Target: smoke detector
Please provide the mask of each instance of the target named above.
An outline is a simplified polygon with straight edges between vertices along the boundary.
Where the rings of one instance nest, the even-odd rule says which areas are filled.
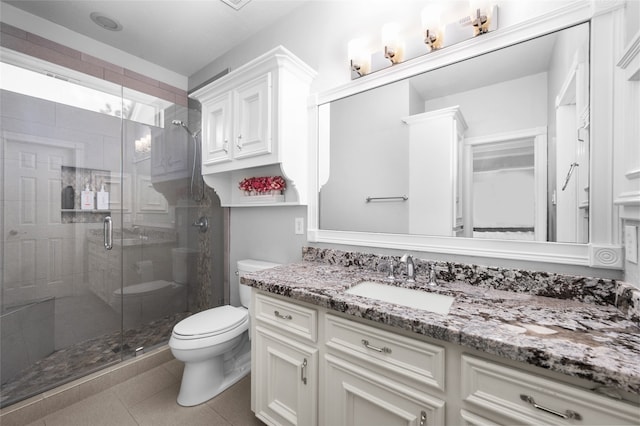
[[[105,14],[98,12],[92,12],[90,15],[91,20],[99,26],[110,31],[120,31],[124,28],[118,21],[105,15]]]
[[[252,0],[221,0],[222,2],[235,9],[235,10],[239,10]]]

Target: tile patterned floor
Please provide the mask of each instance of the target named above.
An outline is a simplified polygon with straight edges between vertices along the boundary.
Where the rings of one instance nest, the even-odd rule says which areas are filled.
[[[178,313],[139,327],[125,331],[124,336],[118,331],[80,342],[56,351],[13,377],[1,386],[0,400],[3,407],[26,398],[101,369],[110,364],[132,356],[136,347],[143,346],[147,350],[167,342],[174,325],[189,314],[185,313]],[[124,342],[124,349],[121,348],[121,342]]]
[[[157,367],[60,410],[53,412],[30,424],[29,426],[130,426],[142,425],[165,426],[183,425],[196,426],[200,425],[217,426],[260,426],[264,424],[256,418],[250,408],[250,375],[246,377],[224,392],[211,400],[194,407],[183,407],[178,405],[176,400],[179,389],[183,366],[180,361],[172,360]]]

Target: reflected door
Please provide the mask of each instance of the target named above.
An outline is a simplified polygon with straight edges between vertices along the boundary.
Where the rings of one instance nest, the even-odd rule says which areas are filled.
[[[58,291],[70,291],[78,274],[82,274],[82,265],[74,260],[76,248],[73,229],[62,225],[61,220],[61,165],[74,162],[75,152],[64,142],[18,134],[14,134],[6,139],[4,166],[4,181],[5,199],[3,212],[5,233],[4,246],[4,304],[19,304],[25,300],[31,300],[51,296]]]

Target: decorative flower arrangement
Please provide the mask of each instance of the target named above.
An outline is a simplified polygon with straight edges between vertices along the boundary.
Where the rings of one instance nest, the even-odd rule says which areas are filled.
[[[243,179],[239,184],[239,189],[245,192],[245,195],[256,195],[277,194],[281,194],[286,188],[286,182],[282,176],[273,176],[271,177],[255,177]]]

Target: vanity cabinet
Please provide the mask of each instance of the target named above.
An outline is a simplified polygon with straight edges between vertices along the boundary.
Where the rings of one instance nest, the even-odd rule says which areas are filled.
[[[326,346],[327,350],[323,360],[324,378],[324,424],[349,426],[379,424],[390,425],[440,425],[445,423],[445,401],[430,394],[435,390],[439,395],[444,389],[444,348],[404,337],[328,314],[325,319]]]
[[[469,425],[514,424],[585,425],[615,425],[637,424],[640,419],[640,411],[638,407],[601,395],[552,380],[524,371],[468,355],[462,355],[462,399],[467,404],[460,414]]]
[[[465,425],[486,426],[519,424],[526,425],[569,425],[638,424],[638,403],[616,399],[595,383],[538,368],[406,331],[335,313],[327,309],[254,290],[252,302],[253,315],[252,336],[252,407],[257,417],[269,425],[409,425]]]
[[[312,426],[317,424],[318,378],[318,349],[316,343],[317,316],[314,310],[258,294],[253,301],[255,321],[254,340],[252,347],[253,372],[252,377],[254,409],[256,416],[268,425],[308,425]]]
[[[290,185],[285,194],[287,201],[305,205],[307,196],[307,145],[308,129],[307,124],[309,112],[308,100],[310,84],[316,72],[283,47],[279,46],[222,77],[193,92],[190,96],[202,103],[202,172],[205,182],[217,192],[223,206],[240,205],[241,195],[237,185],[243,177],[251,176],[256,177],[265,172],[257,168],[268,166],[277,166],[269,171],[283,176]]]

